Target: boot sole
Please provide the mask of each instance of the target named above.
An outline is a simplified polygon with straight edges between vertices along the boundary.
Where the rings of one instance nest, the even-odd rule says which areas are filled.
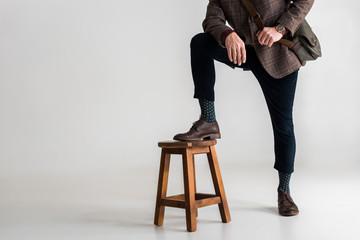
[[[295,212],[291,212],[281,213],[280,212],[278,213],[282,216],[294,216],[299,214],[299,211]]]
[[[172,138],[175,140],[186,141],[194,141],[209,140],[219,139],[221,138],[221,134],[220,133],[218,134],[209,134],[202,136],[198,138],[189,139],[175,138],[176,137]]]
[[[208,140],[219,139],[221,138],[220,134],[210,134],[209,136],[203,137],[204,140]]]

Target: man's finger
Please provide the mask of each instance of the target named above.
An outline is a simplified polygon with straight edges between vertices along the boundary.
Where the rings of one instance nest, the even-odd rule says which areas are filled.
[[[242,59],[242,63],[245,63],[246,61],[246,50],[244,45],[242,48],[241,46],[241,53]]]
[[[264,43],[264,45],[268,45],[270,37],[269,36],[268,34],[267,36],[265,36],[263,41]]]
[[[270,37],[268,35],[264,34],[262,38],[262,41],[263,45],[267,45],[268,41],[268,37]]]
[[[265,43],[265,36],[263,35],[261,36],[260,37],[259,41],[263,46]]]
[[[269,35],[267,42],[267,44],[269,47],[271,43],[272,45],[273,40],[273,37]]]
[[[236,48],[234,48],[233,47],[232,52],[233,63],[237,64]]]
[[[271,38],[268,46],[271,47],[272,46],[274,42],[272,38]]]
[[[237,64],[240,66],[242,62],[241,58],[242,54],[241,51],[241,47],[237,49]]]
[[[260,44],[263,44],[263,37],[264,33],[262,30],[260,33],[259,31],[258,40]]]
[[[227,49],[228,56],[230,61],[233,62],[233,60],[231,50],[232,49],[228,48]]]

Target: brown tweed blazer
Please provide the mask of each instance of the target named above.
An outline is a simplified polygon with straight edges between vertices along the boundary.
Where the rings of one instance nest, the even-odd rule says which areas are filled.
[[[275,43],[270,47],[259,44],[256,35],[258,29],[256,25],[249,15],[247,10],[241,0],[209,0],[207,8],[206,17],[203,23],[203,28],[205,32],[209,33],[216,39],[220,46],[225,47],[220,39],[222,32],[232,28],[245,42],[245,44],[250,44],[254,46],[257,55],[265,70],[273,77],[279,79],[293,72],[301,67],[300,62],[292,51],[279,43]],[[292,36],[297,28],[310,10],[313,4],[314,0],[294,0],[291,7],[287,8],[288,0],[251,0],[261,17],[265,27],[272,27],[280,23],[284,25],[289,31]],[[226,20],[231,27],[226,25]]]

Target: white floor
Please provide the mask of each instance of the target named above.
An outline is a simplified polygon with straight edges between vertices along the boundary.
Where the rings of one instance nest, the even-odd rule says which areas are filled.
[[[268,166],[249,166],[220,163],[232,220],[229,224],[222,224],[217,206],[211,206],[199,209],[196,232],[190,234],[186,230],[184,209],[166,208],[164,225],[160,227],[153,225],[153,220],[158,166],[125,167],[89,172],[75,172],[66,174],[8,176],[0,178],[0,240],[21,239],[64,239],[69,240],[90,239],[188,239],[303,239],[360,239],[360,206],[360,178],[359,169],[354,168],[350,169],[317,170],[309,171],[307,167],[299,166],[291,181],[291,189],[292,195],[300,210],[300,215],[293,217],[282,217],[277,214],[276,201],[277,172]],[[198,192],[213,192],[210,176],[205,161],[200,160],[196,163]],[[179,193],[182,189],[182,178],[180,160],[171,162],[168,195]]]

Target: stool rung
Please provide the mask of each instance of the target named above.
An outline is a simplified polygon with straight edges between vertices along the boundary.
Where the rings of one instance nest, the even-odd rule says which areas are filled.
[[[197,193],[195,194],[196,204],[197,208],[203,207],[215,204],[217,204],[221,203],[221,197],[214,194]]]
[[[196,207],[198,208],[221,203],[221,201],[220,196],[213,194],[200,193],[196,193],[195,196]],[[161,205],[165,206],[181,208],[185,208],[185,196],[184,194],[181,194],[177,195],[169,196],[161,200]]]
[[[163,199],[162,199],[160,204],[164,206],[174,207],[179,208],[185,208],[185,199],[184,194],[180,194],[178,195],[170,196]]]

